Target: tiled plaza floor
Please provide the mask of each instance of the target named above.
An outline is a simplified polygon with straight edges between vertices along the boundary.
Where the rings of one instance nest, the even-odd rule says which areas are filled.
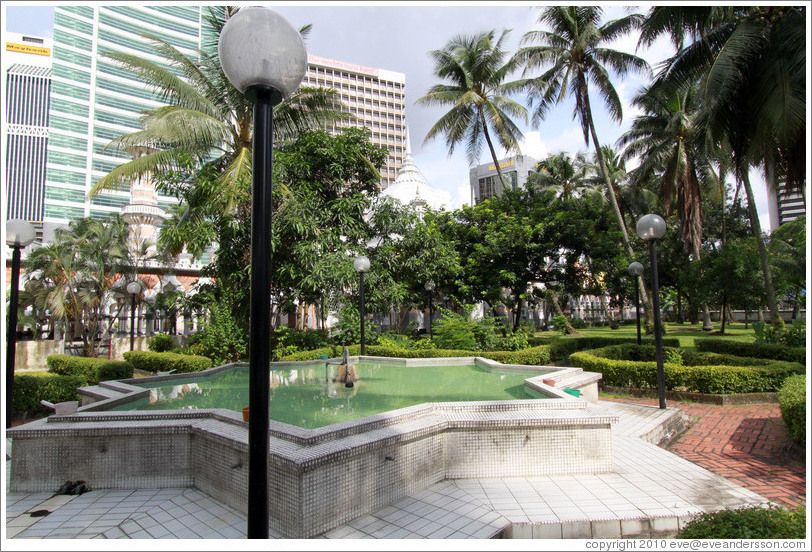
[[[517,538],[609,538],[673,534],[691,516],[702,511],[766,503],[765,497],[783,505],[804,500],[806,478],[803,466],[783,463],[781,454],[783,439],[777,406],[731,407],[673,403],[668,404],[700,419],[671,446],[672,453],[639,438],[658,427],[674,410],[662,411],[654,406],[621,404],[625,402],[646,403],[645,399],[600,403],[618,414],[621,421],[613,427],[613,469],[611,473],[523,478],[447,480],[438,483],[425,490],[324,534],[323,538],[430,538],[479,539],[502,535]],[[246,517],[193,488],[125,491],[100,490],[73,497],[45,494],[7,494],[6,538],[243,538]],[[29,515],[38,509],[51,513],[39,518]]]
[[[802,449],[788,449],[787,433],[777,404],[768,404],[724,406],[669,401],[668,406],[678,408],[695,421],[687,431],[668,446],[668,450],[783,506],[790,507],[806,504],[806,468]],[[656,405],[655,399],[608,399],[616,402]]]

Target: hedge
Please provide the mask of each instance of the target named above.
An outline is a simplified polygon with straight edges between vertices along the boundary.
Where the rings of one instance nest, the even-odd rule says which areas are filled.
[[[366,347],[366,354],[370,356],[397,358],[431,358],[454,357],[482,357],[506,364],[535,365],[544,365],[550,362],[549,348],[545,345],[517,351],[476,351],[445,349],[398,349],[371,345]],[[325,355],[331,358],[341,357],[342,351],[340,346],[336,346],[307,351],[298,352],[281,358],[280,360],[286,362],[315,360]],[[347,348],[350,355],[355,356],[360,354],[360,345],[352,345]]]
[[[728,510],[722,510],[710,513],[703,513],[692,520],[683,527],[675,537],[681,539],[805,539],[806,521],[806,512],[803,506],[790,510],[778,507],[765,508],[757,506]]]
[[[41,405],[39,401],[44,400],[54,403],[69,401],[76,401],[80,399],[77,389],[87,384],[81,377],[68,375],[56,375],[48,373],[41,376],[23,375],[14,376],[14,381],[12,407],[14,411],[42,410],[48,408]]]
[[[133,366],[127,362],[119,361],[112,361],[104,358],[78,357],[67,355],[51,355],[46,358],[48,369],[51,374],[80,377],[83,381],[82,385],[94,385],[102,381],[117,379],[124,379],[132,377],[133,371]]]
[[[196,372],[211,368],[213,364],[212,360],[204,356],[192,355],[187,355],[169,352],[129,351],[123,354],[124,358],[136,368],[142,370],[151,372],[168,371],[174,370],[177,373],[183,373]]]
[[[630,344],[636,345],[637,341],[636,338],[591,337],[582,337],[578,338],[560,338],[549,341],[551,360],[558,361],[567,358],[573,353],[579,351],[600,348],[613,345]],[[675,338],[663,338],[663,346],[679,347],[679,339]],[[654,345],[653,339],[644,339],[642,343]]]
[[[721,339],[698,338],[693,342],[697,351],[730,354],[743,357],[765,358],[805,364],[806,360],[806,349],[802,347],[789,347],[777,344],[753,343]]]
[[[762,359],[748,359],[736,358],[731,355],[717,355],[683,352],[684,365],[664,363],[666,389],[713,394],[768,392],[777,391],[788,376],[805,372],[802,364]],[[646,358],[649,353],[653,353],[653,347],[623,345],[573,353],[570,357],[571,365],[603,374],[602,385],[637,388],[657,388],[656,362]],[[635,350],[631,356],[642,360],[630,360],[615,358],[624,350]],[[726,360],[726,364],[710,364],[719,360]]]
[[[783,420],[790,436],[794,441],[802,446],[805,446],[806,436],[806,378],[805,373],[791,376],[785,380],[779,391],[778,398],[780,408]]]

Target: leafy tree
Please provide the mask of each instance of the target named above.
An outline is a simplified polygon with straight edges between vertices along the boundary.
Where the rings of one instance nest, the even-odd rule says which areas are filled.
[[[581,151],[571,157],[566,151],[550,156],[538,163],[534,171],[529,173],[527,179],[527,185],[536,187],[540,191],[552,190],[559,199],[567,199],[580,196],[589,191],[590,187],[587,181],[589,167],[585,156]]]
[[[779,289],[783,288],[793,304],[792,320],[797,318],[799,306],[806,288],[806,216],[800,216],[795,220],[783,224],[772,233],[768,249]]]
[[[102,332],[105,324],[105,309],[115,296],[115,275],[119,274],[128,279],[134,277],[133,264],[128,247],[128,224],[119,216],[113,216],[104,221],[88,218],[70,220],[69,227],[56,229],[54,242],[32,250],[26,261],[26,277],[29,291],[35,296],[34,300],[40,307],[49,311],[52,317],[73,329],[71,337],[82,341],[82,356],[96,356],[103,340]]]
[[[526,120],[526,109],[520,104],[506,97],[524,86],[524,81],[504,82],[516,66],[516,61],[507,58],[507,53],[503,46],[510,32],[504,30],[496,40],[496,30],[469,35],[456,35],[441,49],[430,52],[435,64],[435,74],[441,79],[446,79],[451,82],[433,85],[425,95],[417,100],[417,104],[433,106],[450,106],[450,110],[428,131],[426,141],[443,134],[451,155],[458,144],[465,143],[467,156],[470,163],[474,163],[479,157],[484,139],[487,145],[504,190],[508,188],[500,167],[491,132],[506,151],[520,153],[519,144],[522,134],[513,119],[517,117]]]

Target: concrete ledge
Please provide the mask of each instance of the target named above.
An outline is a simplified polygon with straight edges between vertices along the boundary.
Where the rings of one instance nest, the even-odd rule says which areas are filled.
[[[761,404],[770,404],[778,402],[778,392],[727,394],[712,394],[677,391],[666,391],[666,399],[718,405],[738,405]],[[657,389],[644,389],[628,388],[600,385],[601,389],[607,393],[627,394],[634,397],[658,398]]]

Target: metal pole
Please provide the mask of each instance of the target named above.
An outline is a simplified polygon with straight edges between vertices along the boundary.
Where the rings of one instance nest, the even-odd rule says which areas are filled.
[[[365,355],[365,320],[364,287],[364,272],[359,272],[360,278],[360,306],[361,338],[361,356]]]
[[[267,345],[271,331],[270,308],[271,264],[272,182],[272,110],[274,91],[266,87],[256,87],[250,90],[254,104],[253,173],[250,305],[249,357],[249,459],[247,537],[255,539],[267,539],[269,534],[268,472],[270,351]]]
[[[13,410],[12,406],[16,347],[19,287],[19,273],[21,265],[21,246],[12,246],[13,250],[12,259],[10,296],[8,318],[7,349],[6,374],[6,428],[11,427],[11,423]]]
[[[635,302],[636,314],[637,336],[637,344],[641,345],[642,342],[641,337],[640,310],[639,299],[639,285],[638,281],[637,276],[634,277],[635,287]]]
[[[649,240],[651,267],[652,289],[654,317],[655,342],[657,371],[659,406],[660,409],[666,409],[665,382],[663,356],[662,334],[660,318],[660,312],[658,282],[657,254],[656,249],[656,239]]]
[[[431,295],[431,291],[429,294],[429,326],[430,340],[433,340],[433,327],[432,323],[433,319],[433,303]]]
[[[132,294],[131,309],[131,317],[130,346],[131,344],[130,350],[133,351],[134,349],[135,324],[136,297],[136,294]]]

